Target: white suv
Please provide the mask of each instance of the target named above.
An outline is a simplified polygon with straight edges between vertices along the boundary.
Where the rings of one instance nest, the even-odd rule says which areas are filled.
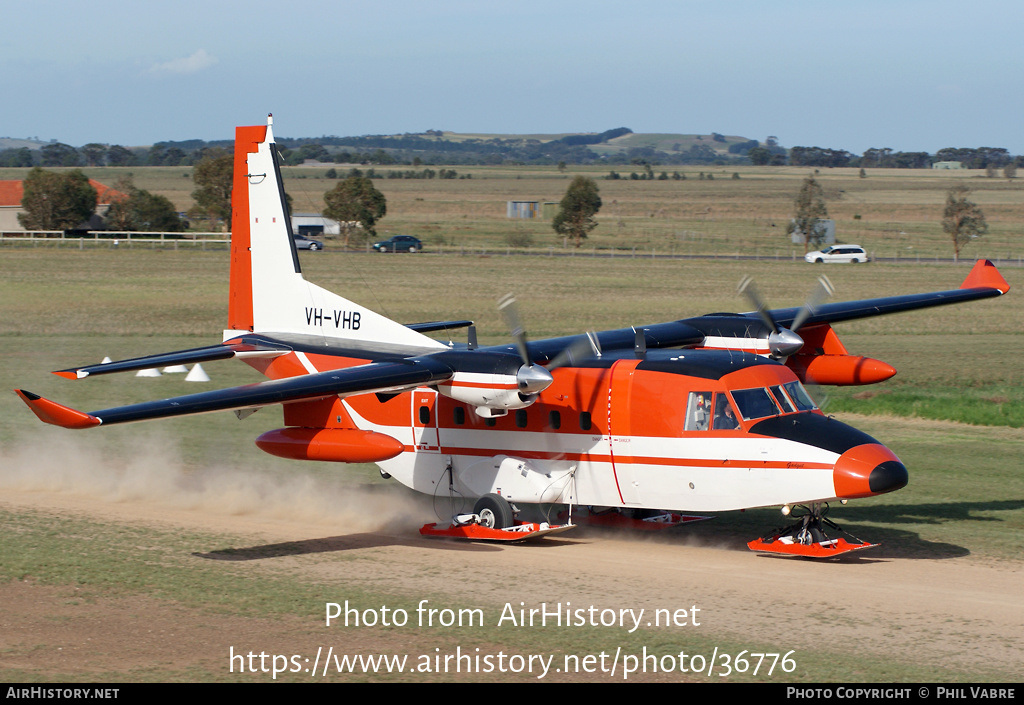
[[[854,263],[867,262],[871,260],[862,246],[856,245],[833,245],[818,251],[810,252],[805,255],[805,261],[811,263],[820,263],[835,262]]]

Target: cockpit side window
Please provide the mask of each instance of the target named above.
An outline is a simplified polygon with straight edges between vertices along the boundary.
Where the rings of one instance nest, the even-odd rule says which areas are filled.
[[[799,381],[795,381],[783,385],[786,392],[796,405],[799,411],[804,411],[813,410],[817,408],[815,404]]]
[[[770,387],[770,390],[777,403],[784,413],[796,412],[796,408],[783,391],[781,385],[780,385]]]
[[[713,424],[713,430],[726,430],[735,429],[739,427],[734,410],[726,394],[720,393],[716,397]]]
[[[688,400],[684,425],[684,431],[707,431],[710,425],[711,415],[712,392],[690,392]]]

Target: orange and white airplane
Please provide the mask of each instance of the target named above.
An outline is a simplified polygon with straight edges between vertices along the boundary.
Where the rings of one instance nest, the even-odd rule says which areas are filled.
[[[519,538],[560,530],[565,527],[515,521],[518,507],[601,508],[637,518],[644,510],[710,512],[780,505],[807,509],[797,523],[749,544],[757,550],[825,557],[873,545],[826,535],[828,502],[867,497],[899,489],[908,483],[908,471],[895,454],[870,436],[821,413],[800,382],[842,385],[875,383],[896,374],[886,363],[849,354],[831,327],[835,322],[994,297],[1010,288],[991,262],[979,261],[959,289],[840,303],[820,304],[824,289],[803,307],[767,311],[749,285],[744,288],[758,310],[743,314],[727,313],[540,341],[527,341],[511,306],[504,303],[516,344],[479,347],[470,320],[403,325],[304,280],[292,238],[271,120],[236,130],[228,327],[220,345],[58,371],[69,379],[235,357],[271,378],[265,382],[83,413],[23,390],[16,391],[43,422],[74,429],[234,409],[240,418],[263,406],[282,405],[285,427],[263,433],[255,442],[263,451],[287,458],[377,464],[382,473],[419,492],[453,497],[453,514],[468,509],[470,498],[478,498],[472,513],[456,515],[449,525],[423,527],[425,533],[476,538]],[[467,344],[436,341],[426,333],[468,326]]]

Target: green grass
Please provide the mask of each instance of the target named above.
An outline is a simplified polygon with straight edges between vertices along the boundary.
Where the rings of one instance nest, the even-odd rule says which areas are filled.
[[[528,233],[538,249],[563,247],[547,220],[526,221],[506,219],[507,200],[560,201],[573,176],[582,174],[597,178],[604,204],[597,218],[599,225],[584,247],[625,252],[735,255],[741,252],[785,259],[803,256],[803,247],[793,245],[784,234],[800,183],[812,170],[794,167],[654,167],[655,173],[679,171],[687,177],[685,181],[630,181],[630,165],[570,166],[563,174],[556,167],[500,166],[454,166],[460,174],[472,174],[472,179],[438,180],[379,179],[374,183],[387,197],[388,214],[377,226],[382,237],[397,233],[416,234],[432,248],[506,248],[509,236]],[[824,187],[829,214],[836,222],[838,240],[859,243],[877,256],[915,260],[952,256],[952,248],[941,227],[942,210],[948,188],[963,181],[972,188],[971,198],[984,210],[990,231],[965,249],[963,257],[1024,258],[1017,227],[1024,218],[1024,180],[986,177],[979,171],[867,169],[867,178],[860,178],[858,168],[820,169],[816,177]],[[190,167],[126,168],[103,167],[83,169],[90,176],[110,185],[130,173],[137,186],[167,197],[183,212],[193,205]],[[329,165],[284,168],[285,183],[296,212],[321,212],[324,194],[338,183],[325,177]],[[0,169],[0,178],[24,178],[25,169]],[[628,178],[612,181],[603,179],[613,169]],[[381,174],[407,166],[376,168]],[[699,173],[712,174],[715,180],[698,180]],[[722,146],[705,137],[704,143]]]
[[[1018,363],[1024,319],[1018,301],[1022,270],[1003,270],[1015,291],[1000,299],[844,324],[836,330],[851,352],[890,361],[901,372],[894,380],[874,387],[832,391],[832,410],[892,448],[910,469],[910,486],[899,492],[850,504],[834,516],[847,531],[882,543],[877,557],[903,560],[972,557],[1017,566],[1024,544],[1024,478],[1019,463],[1024,449],[1020,418],[1024,371]],[[225,325],[228,253],[138,249],[102,250],[7,248],[0,250],[0,375],[6,388],[25,388],[79,408],[92,409],[195,391],[177,376],[145,381],[128,374],[70,382],[47,372],[111,356],[115,359],[211,344]],[[717,262],[529,257],[347,255],[331,251],[301,256],[307,278],[404,322],[454,318],[476,319],[482,342],[501,342],[508,335],[494,302],[509,289],[517,292],[527,332],[534,338],[675,319],[712,311],[746,309],[734,290],[742,274],[754,274],[772,307],[800,304],[820,269],[786,262]],[[0,509],[0,579],[81,586],[89,596],[146,595],[202,613],[316,621],[325,600],[349,599],[409,607],[421,596],[351,577],[331,583],[315,578],[318,561],[360,560],[342,552],[305,551],[302,545],[253,545],[252,538],[105,522],[43,511]],[[269,478],[319,483],[337,472],[315,463],[301,466],[256,452],[251,439],[281,422],[279,412],[267,409],[241,423],[226,413],[77,433],[43,428],[12,393],[0,395],[0,447],[5,459],[47,447],[56,458],[96,459],[130,457],[138,447],[156,448],[161,462],[180,468],[182,478],[203,467],[244,465]],[[889,660],[827,644],[798,653],[800,672],[787,679],[808,681],[941,681],[1014,680],[1014,671],[958,672],[912,658]],[[459,643],[562,654],[642,645],[694,652],[718,647],[734,651],[764,647],[725,633],[688,633],[654,641],[601,632],[538,630],[472,637]],[[967,268],[904,264],[829,269],[839,300],[957,287]],[[780,521],[775,509],[726,514],[689,530],[693,537],[737,546]],[[217,388],[258,379],[246,366],[213,362],[207,368]],[[110,674],[109,679],[213,679],[224,675],[156,669]],[[348,468],[340,481],[380,489],[380,479],[372,465]],[[0,670],[0,677],[35,681],[40,674]],[[482,596],[460,602],[494,612],[497,606]],[[439,632],[431,645],[453,645],[460,636]],[[915,417],[954,419],[959,424],[922,421]],[[152,472],[125,464],[125,473]],[[66,673],[69,680],[96,676]]]

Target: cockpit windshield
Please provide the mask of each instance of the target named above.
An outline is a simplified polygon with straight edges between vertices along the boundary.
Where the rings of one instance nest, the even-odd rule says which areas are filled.
[[[739,412],[739,417],[746,422],[778,415],[815,410],[816,406],[799,381],[795,381],[786,384],[738,390],[733,390],[729,393],[708,391],[690,392],[686,412],[684,431],[730,430],[739,428],[731,398]]]
[[[748,421],[792,412],[813,410],[817,407],[798,380],[782,385],[777,385],[770,388],[757,388],[731,391],[731,395],[736,404],[743,419]]]
[[[741,417],[745,420],[757,419],[777,415],[781,413],[772,396],[766,388],[754,388],[756,389],[732,390],[732,396],[739,410]]]

